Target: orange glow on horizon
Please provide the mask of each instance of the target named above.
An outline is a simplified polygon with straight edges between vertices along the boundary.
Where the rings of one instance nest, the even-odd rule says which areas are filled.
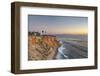
[[[87,35],[88,33],[88,29],[85,27],[80,27],[76,28],[78,27],[74,27],[72,28],[68,28],[56,29],[52,29],[52,31],[48,33],[55,34],[66,34],[79,35]]]

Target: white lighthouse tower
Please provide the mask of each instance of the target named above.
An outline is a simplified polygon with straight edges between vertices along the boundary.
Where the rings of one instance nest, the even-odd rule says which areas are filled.
[[[46,35],[47,34],[46,30],[46,26],[43,27],[44,30],[41,31],[41,35]]]

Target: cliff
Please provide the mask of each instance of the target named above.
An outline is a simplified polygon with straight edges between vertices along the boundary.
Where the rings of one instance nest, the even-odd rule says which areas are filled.
[[[42,35],[38,36],[30,35],[28,37],[28,60],[49,60],[54,59],[57,52],[57,50],[60,45],[55,36],[49,35]]]

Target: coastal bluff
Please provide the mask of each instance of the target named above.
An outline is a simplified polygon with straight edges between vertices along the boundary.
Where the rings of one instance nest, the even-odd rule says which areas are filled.
[[[55,57],[57,53],[58,47],[60,46],[59,41],[58,42],[56,36],[50,35],[38,35],[40,36],[33,35],[29,35],[28,38],[28,60],[50,60],[55,59]]]

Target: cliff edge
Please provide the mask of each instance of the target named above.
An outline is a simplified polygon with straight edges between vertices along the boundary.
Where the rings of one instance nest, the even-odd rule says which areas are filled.
[[[48,35],[43,35],[37,36],[33,35],[29,35],[28,38],[28,60],[50,60],[55,58],[57,51],[57,50],[60,45],[56,38],[56,36]]]

